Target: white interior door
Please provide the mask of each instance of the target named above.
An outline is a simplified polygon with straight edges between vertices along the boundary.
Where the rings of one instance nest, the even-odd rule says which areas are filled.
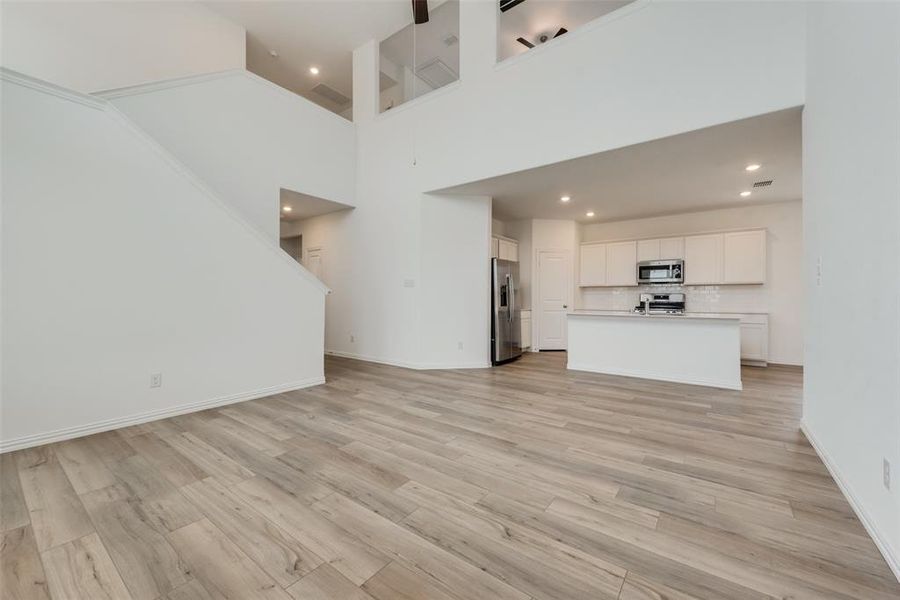
[[[539,336],[539,350],[565,350],[567,346],[567,315],[571,301],[572,286],[571,282],[572,270],[570,253],[558,251],[538,251],[538,293],[539,319],[537,323]]]
[[[311,273],[321,280],[322,280],[322,248],[310,248],[307,252],[307,258],[305,266]]]

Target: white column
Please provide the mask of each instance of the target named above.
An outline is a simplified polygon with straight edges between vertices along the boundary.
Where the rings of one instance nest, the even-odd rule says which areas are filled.
[[[353,123],[361,123],[371,121],[378,113],[379,85],[379,45],[377,40],[371,40],[354,50],[353,55]]]

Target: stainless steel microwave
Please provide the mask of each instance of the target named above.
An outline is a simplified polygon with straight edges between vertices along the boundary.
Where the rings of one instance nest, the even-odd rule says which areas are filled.
[[[637,263],[637,280],[639,284],[681,284],[684,280],[684,261],[680,259],[666,259],[662,260],[642,261]]]

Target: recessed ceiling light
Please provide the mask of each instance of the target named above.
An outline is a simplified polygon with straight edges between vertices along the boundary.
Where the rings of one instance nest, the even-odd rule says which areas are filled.
[[[592,217],[596,214],[592,211],[588,211],[586,214],[587,217]]]
[[[283,212],[290,212],[292,211],[292,207],[290,206],[283,206],[282,209]]]
[[[319,68],[314,66],[312,67],[310,67],[309,72],[313,75],[318,75],[319,73]]]
[[[748,171],[755,171],[759,169],[761,165],[757,164],[751,164],[747,166],[746,166],[745,170]]]
[[[740,194],[741,197],[747,197],[751,195],[751,191],[742,191]]]
[[[569,202],[571,198],[568,196],[562,196],[560,199],[561,202],[565,203]]]

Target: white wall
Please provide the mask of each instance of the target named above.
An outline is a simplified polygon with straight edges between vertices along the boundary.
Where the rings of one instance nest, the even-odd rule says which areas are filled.
[[[461,81],[377,116],[377,44],[368,43],[354,53],[354,121],[358,129],[357,207],[342,236],[365,251],[354,253],[344,281],[329,283],[357,298],[336,318],[351,325],[359,335],[355,344],[343,339],[335,350],[413,365],[425,346],[455,349],[461,331],[474,338],[481,330],[466,307],[482,300],[476,257],[457,252],[443,261],[459,287],[471,294],[469,302],[452,302],[429,290],[420,258],[425,240],[441,235],[441,223],[421,221],[424,192],[802,104],[804,7],[793,3],[637,3],[634,7],[568,34],[556,42],[496,66],[496,4],[478,1],[461,3]],[[448,326],[442,332],[426,330],[418,319],[424,299],[439,298],[437,310]],[[483,354],[467,347],[449,366],[477,363]],[[488,214],[472,218],[471,230],[489,230],[492,218]],[[404,287],[405,279],[415,279],[417,288]]]
[[[158,86],[144,86],[118,91],[109,97],[115,105],[202,178],[275,244],[278,240],[280,187],[350,205],[354,204],[354,180],[356,139],[352,123],[317,105],[249,72],[241,70],[206,77],[202,76]]]
[[[583,242],[651,238],[736,229],[766,228],[768,232],[767,261],[767,282],[761,285],[686,286],[678,289],[686,293],[687,309],[692,312],[763,312],[769,314],[769,360],[774,363],[798,365],[803,363],[803,321],[804,315],[802,255],[803,251],[801,202],[795,202],[741,207],[607,223],[584,225],[582,229]],[[579,307],[597,309],[629,310],[637,304],[638,294],[649,286],[615,288],[583,288]]]
[[[803,116],[805,276],[807,303],[803,426],[900,578],[900,276],[900,176],[900,5],[893,3],[824,3],[811,5],[808,35],[807,101]],[[893,469],[893,492],[882,486],[882,458],[890,459]],[[817,261],[821,259],[821,279],[817,277]]]
[[[490,229],[491,199],[487,197],[451,197],[436,195],[426,195],[420,204],[422,230],[431,233],[421,239],[421,290],[419,294],[419,315],[420,347],[416,362],[420,368],[441,368],[451,364],[460,367],[486,367],[490,365]],[[443,317],[448,306],[469,316],[467,327],[460,328],[454,320]]]
[[[0,447],[4,450],[227,402],[296,388],[322,381],[324,287],[279,249],[270,244],[175,167],[163,153],[102,103],[29,81],[22,85],[4,75],[2,113],[2,418]],[[162,372],[162,388],[150,389],[150,374]]]
[[[229,69],[245,67],[245,30],[199,3],[187,2],[4,2],[0,6],[3,66],[74,90],[89,92]]]

